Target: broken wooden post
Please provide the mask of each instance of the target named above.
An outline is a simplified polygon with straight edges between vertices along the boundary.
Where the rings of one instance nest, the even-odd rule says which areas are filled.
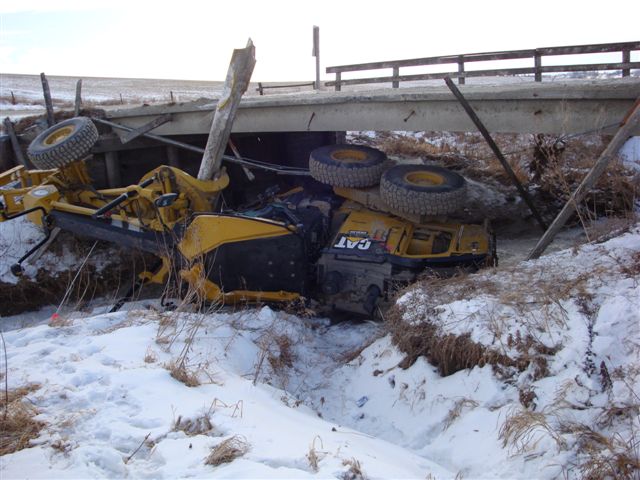
[[[78,79],[76,85],[76,91],[74,109],[74,116],[79,116],[80,114],[82,102],[81,95],[82,83],[82,79]]]
[[[17,161],[21,164],[27,168],[29,167],[26,160],[21,148],[12,123],[9,117],[6,117],[3,122],[7,133],[9,136],[13,151]]]
[[[48,82],[44,72],[40,73],[45,103],[47,119],[47,123],[49,127],[53,126],[55,123],[55,119],[52,102],[50,90]]]
[[[638,98],[632,108],[623,120],[621,125],[613,138],[607,147],[602,153],[590,171],[566,203],[561,211],[527,257],[527,260],[535,259],[539,258],[558,232],[564,225],[578,205],[584,198],[588,192],[595,184],[604,171],[611,160],[622,146],[632,134],[635,129],[640,125],[640,98]]]
[[[221,97],[218,101],[198,175],[199,180],[209,180],[219,171],[223,155],[229,139],[234,119],[242,96],[248,87],[255,64],[255,48],[250,38],[245,49],[234,49]]]
[[[513,170],[486,128],[470,105],[450,78],[447,75],[444,79],[447,85],[459,101],[470,118],[476,126],[495,155],[500,162],[518,191],[520,195],[529,208],[537,222],[544,231],[546,229],[546,225],[540,214],[533,203],[531,198],[518,179]]]

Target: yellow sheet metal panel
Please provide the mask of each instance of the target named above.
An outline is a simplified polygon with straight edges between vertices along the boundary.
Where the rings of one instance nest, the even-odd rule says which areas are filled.
[[[218,215],[212,214],[210,215],[199,215],[191,222],[178,246],[180,253],[188,260],[192,260],[226,243],[276,237],[294,233],[282,224],[262,219],[258,220],[246,217]]]

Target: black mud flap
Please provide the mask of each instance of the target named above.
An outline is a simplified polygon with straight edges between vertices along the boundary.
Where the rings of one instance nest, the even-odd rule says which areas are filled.
[[[283,291],[302,294],[306,294],[308,283],[308,272],[309,266],[303,239],[294,233],[271,238],[250,240],[225,244],[206,254],[205,259],[205,265],[208,279],[218,285],[225,292],[230,292],[238,290],[257,291]]]

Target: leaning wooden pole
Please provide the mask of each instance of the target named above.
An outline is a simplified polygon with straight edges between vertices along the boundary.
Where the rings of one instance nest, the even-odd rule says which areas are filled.
[[[235,49],[232,56],[221,97],[218,102],[214,115],[208,139],[198,175],[199,180],[210,180],[220,169],[221,163],[230,135],[234,119],[242,96],[248,87],[255,64],[255,48],[250,38],[245,49]]]
[[[53,108],[52,101],[49,84],[44,72],[40,74],[43,91],[44,98],[45,102],[47,123],[49,127],[53,126],[55,123],[55,118]]]
[[[493,152],[502,165],[514,185],[517,189],[520,195],[529,208],[540,227],[544,231],[547,227],[544,221],[535,206],[530,196],[518,179],[508,162],[484,125],[466,99],[457,87],[449,77],[444,78],[447,85],[478,129]]]
[[[632,135],[634,130],[640,125],[640,98],[638,98],[632,108],[627,114],[623,120],[620,127],[607,147],[602,153],[590,171],[566,203],[561,211],[527,257],[527,260],[536,259],[541,255],[567,221],[579,204],[585,197],[589,190],[593,187],[612,159],[627,140]]]

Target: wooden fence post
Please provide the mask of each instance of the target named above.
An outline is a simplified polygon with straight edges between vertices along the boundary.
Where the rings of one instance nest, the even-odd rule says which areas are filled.
[[[82,102],[81,95],[82,83],[82,79],[78,79],[77,83],[76,84],[76,91],[74,109],[74,116],[79,116],[80,114]]]
[[[536,82],[540,82],[542,81],[541,62],[541,55],[538,50],[535,50],[534,57],[534,70],[535,80]]]
[[[219,171],[223,155],[227,146],[236,112],[243,94],[248,87],[255,64],[255,48],[250,38],[245,49],[238,49],[234,50],[227,74],[223,91],[215,109],[214,116],[198,175],[199,180],[209,180]]]
[[[44,97],[46,110],[47,122],[49,128],[55,124],[55,118],[52,103],[51,95],[48,81],[46,77],[44,72],[40,74]]]
[[[341,72],[336,72],[335,85],[335,91],[341,91]]]
[[[625,117],[621,125],[613,138],[582,182],[571,196],[555,219],[530,253],[526,260],[537,259],[541,255],[567,221],[577,206],[584,198],[588,192],[595,184],[604,171],[611,160],[626,141],[633,131],[640,123],[640,98],[638,98],[632,108]]]

